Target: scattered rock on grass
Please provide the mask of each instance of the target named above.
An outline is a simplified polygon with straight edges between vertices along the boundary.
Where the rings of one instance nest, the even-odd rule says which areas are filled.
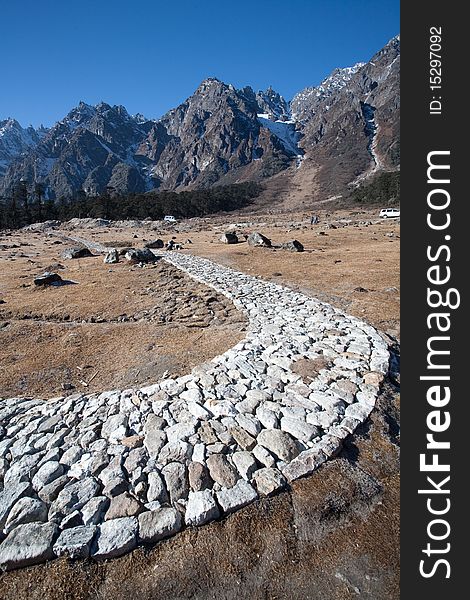
[[[34,279],[34,285],[39,286],[60,285],[63,281],[61,276],[56,273],[46,271],[44,274],[39,276]]]
[[[220,238],[220,242],[227,244],[235,244],[239,242],[237,235],[234,233],[229,232],[225,232]]]
[[[258,232],[254,232],[247,236],[247,242],[250,246],[271,247],[271,240],[266,237]]]
[[[74,259],[88,257],[92,257],[93,255],[88,248],[84,247],[73,247],[65,250],[61,253],[61,257],[65,259]]]
[[[107,254],[105,255],[104,262],[106,264],[114,264],[119,262],[119,254],[118,250],[113,248],[114,249],[109,250]]]
[[[293,252],[303,252],[304,250],[304,246],[299,241],[294,239],[286,242],[281,245],[282,248]]]
[[[157,240],[150,241],[145,243],[144,246],[145,248],[152,249],[160,249],[164,247],[164,243],[163,240],[159,239],[155,239]]]
[[[141,263],[152,263],[157,261],[158,257],[148,248],[142,249],[129,249],[124,255],[127,261],[134,264]]]

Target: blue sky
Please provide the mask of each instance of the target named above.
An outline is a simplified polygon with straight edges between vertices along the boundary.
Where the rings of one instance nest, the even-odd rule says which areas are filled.
[[[142,0],[138,1],[106,0],[3,0],[0,4],[0,56],[1,62],[0,99],[0,118],[13,116],[24,125],[49,125],[61,118],[81,100],[94,104],[102,100],[111,104],[123,104],[131,114],[140,112],[151,118],[158,117],[187,98],[205,77],[214,76],[237,87],[250,85],[256,90],[272,86],[288,99],[305,86],[316,85],[336,67],[367,60],[391,38],[399,32],[399,0],[283,0],[217,0]]]

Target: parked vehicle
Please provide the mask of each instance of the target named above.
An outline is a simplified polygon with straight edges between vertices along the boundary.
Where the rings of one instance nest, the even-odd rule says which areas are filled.
[[[168,215],[164,216],[164,222],[176,223],[177,221],[177,219],[172,215]]]
[[[382,218],[399,218],[400,216],[400,209],[394,208],[385,208],[380,211],[379,216]]]

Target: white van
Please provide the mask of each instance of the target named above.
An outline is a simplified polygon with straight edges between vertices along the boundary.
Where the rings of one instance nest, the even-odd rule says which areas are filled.
[[[177,219],[172,215],[168,215],[164,216],[164,222],[176,223],[177,221]]]
[[[400,209],[394,208],[385,208],[380,211],[379,216],[382,218],[399,218],[400,216]]]

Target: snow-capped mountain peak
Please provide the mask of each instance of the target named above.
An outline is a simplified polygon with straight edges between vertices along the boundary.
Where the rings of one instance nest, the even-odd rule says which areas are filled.
[[[259,114],[260,115],[273,121],[280,120],[284,121],[290,118],[289,106],[283,97],[270,86],[265,91],[259,90],[256,94],[256,100],[260,109]]]
[[[31,126],[24,128],[14,118],[8,118],[4,120],[0,120],[0,176],[4,175],[8,166],[11,161],[25,153],[37,145],[44,133],[43,127],[38,132]]]
[[[21,178],[42,183],[49,198],[74,198],[79,191],[97,195],[109,186],[122,193],[139,193],[154,189],[178,191],[187,187],[208,187],[217,183],[263,179],[295,165],[306,169],[322,167],[312,177],[321,193],[338,194],[359,174],[372,172],[371,166],[377,169],[395,169],[399,163],[399,63],[400,45],[398,36],[376,53],[368,63],[335,70],[317,86],[305,88],[288,103],[272,86],[256,92],[249,86],[238,89],[213,77],[206,78],[188,98],[157,120],[148,120],[141,114],[130,115],[124,107],[101,102],[94,106],[82,101],[49,130],[23,127],[13,119],[0,120],[0,195],[7,196]]]
[[[306,107],[310,106],[312,102],[325,100],[333,94],[346,86],[353,77],[366,63],[359,62],[352,66],[343,68],[337,68],[317,86],[306,88],[294,96],[290,104],[293,120],[301,120]]]

